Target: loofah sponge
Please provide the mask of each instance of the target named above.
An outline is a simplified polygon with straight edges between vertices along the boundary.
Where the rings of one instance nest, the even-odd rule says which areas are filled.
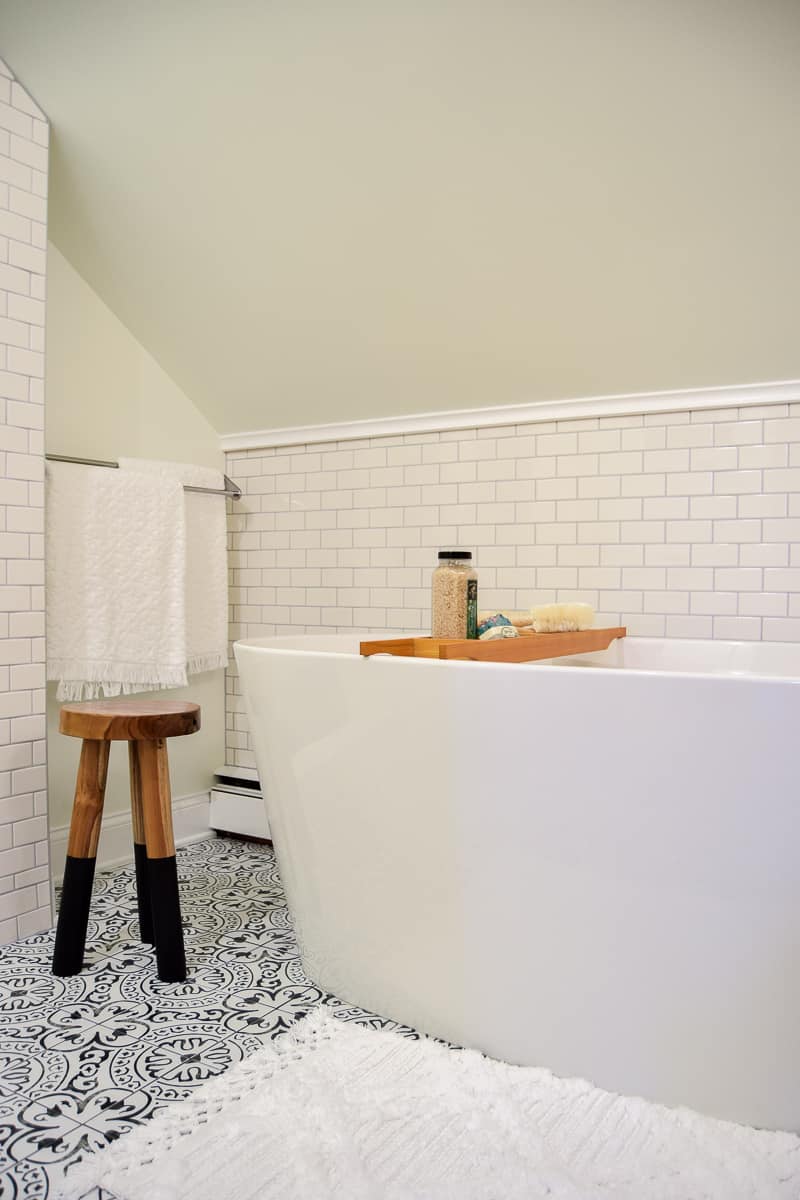
[[[594,619],[594,611],[591,605],[583,603],[558,603],[533,607],[531,611],[533,628],[537,633],[556,632],[569,632],[587,629],[592,627]]]

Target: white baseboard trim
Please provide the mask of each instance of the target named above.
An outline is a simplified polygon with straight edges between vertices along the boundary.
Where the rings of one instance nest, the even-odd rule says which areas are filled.
[[[232,452],[373,438],[525,424],[556,420],[710,409],[747,407],[800,401],[800,379],[752,384],[539,401],[525,404],[486,407],[392,417],[242,432],[223,435],[220,440],[223,451]]]
[[[271,839],[263,795],[260,791],[248,793],[245,789],[238,789],[234,792],[227,788],[214,788],[211,792],[210,823],[215,831],[262,839]]]
[[[174,799],[172,804],[174,833],[176,845],[184,845],[214,836],[209,826],[210,790]],[[133,844],[130,811],[104,816],[98,848],[97,867],[101,869],[129,863],[133,858]],[[66,855],[69,830],[68,825],[50,829],[50,848],[54,883],[61,883]]]

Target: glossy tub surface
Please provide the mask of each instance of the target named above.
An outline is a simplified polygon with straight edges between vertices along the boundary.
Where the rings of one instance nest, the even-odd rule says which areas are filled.
[[[353,637],[308,637],[240,642],[235,647],[278,859],[306,970],[317,983],[345,1000],[512,1063],[543,1066],[608,1088],[758,1126],[800,1131],[800,833],[797,744],[800,721],[800,646],[627,639],[598,654],[541,663],[509,665],[359,657]]]

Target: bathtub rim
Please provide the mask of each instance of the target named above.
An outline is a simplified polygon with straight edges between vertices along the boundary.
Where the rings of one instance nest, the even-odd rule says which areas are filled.
[[[353,651],[306,648],[291,644],[302,640],[315,641],[351,638],[350,634],[322,634],[314,633],[237,639],[233,644],[234,657],[238,648],[288,656],[308,656],[336,659],[377,659],[384,662],[389,659],[407,666],[440,668],[444,666],[460,669],[491,671],[522,668],[539,674],[577,669],[571,661],[538,661],[518,663],[484,662],[469,660],[427,658],[386,654],[363,656]],[[753,671],[727,671],[661,669],[650,667],[629,667],[612,664],[595,664],[600,673],[610,672],[616,675],[628,674],[634,677],[724,680],[738,684],[744,682],[800,686],[800,666],[797,675],[779,675]],[[715,639],[641,638],[633,636],[626,640],[634,642],[674,643],[679,646],[690,645],[694,647],[707,645],[750,648],[754,646],[787,647],[800,656],[800,645],[792,642],[753,642],[742,640]],[[418,633],[384,631],[386,637],[403,637],[426,636]],[[355,634],[356,641],[371,635]],[[570,659],[578,656],[564,656]]]

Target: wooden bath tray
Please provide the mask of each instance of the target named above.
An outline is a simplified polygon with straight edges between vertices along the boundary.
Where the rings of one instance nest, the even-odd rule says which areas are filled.
[[[445,638],[419,637],[365,641],[360,642],[360,655],[390,654],[397,656],[445,659],[460,659],[491,662],[526,662],[607,649],[611,642],[626,635],[626,627],[596,628],[577,632],[537,633],[522,631],[519,637],[483,641]]]

